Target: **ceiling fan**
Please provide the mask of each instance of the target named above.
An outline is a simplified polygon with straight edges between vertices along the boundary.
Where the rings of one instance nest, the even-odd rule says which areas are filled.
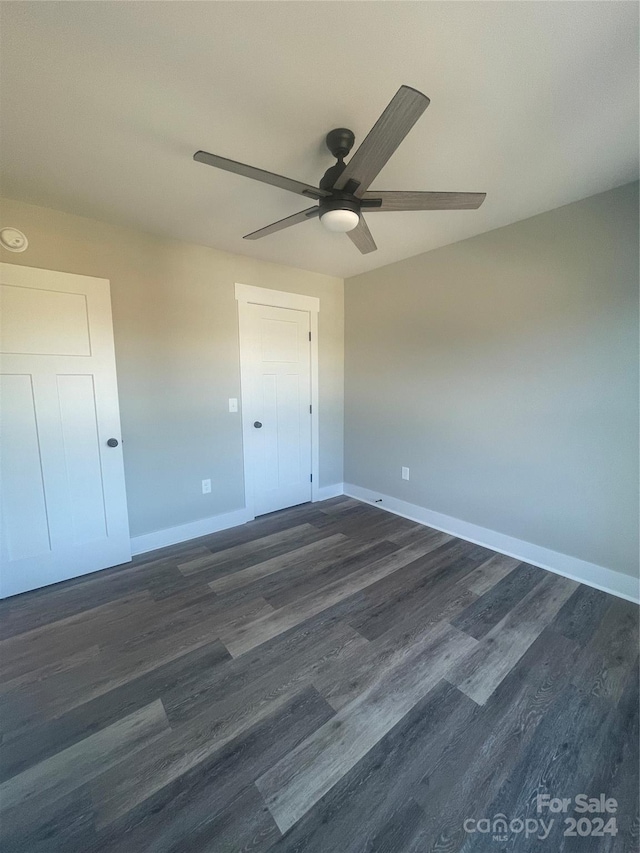
[[[370,185],[430,103],[429,98],[415,89],[403,84],[348,163],[343,162],[355,142],[354,132],[345,128],[334,129],[327,134],[326,145],[338,162],[328,169],[317,187],[202,151],[194,153],[194,160],[288,190],[318,201],[317,205],[306,209],[246,235],[244,239],[258,239],[318,216],[329,231],[346,232],[361,253],[369,253],[377,249],[362,212],[392,212],[396,211],[477,209],[485,199],[486,193],[391,191],[369,191]]]

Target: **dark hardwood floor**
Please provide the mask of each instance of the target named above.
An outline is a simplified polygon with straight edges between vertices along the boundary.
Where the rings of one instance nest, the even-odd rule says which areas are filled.
[[[262,517],[246,525],[139,557],[133,563],[0,602],[1,721],[0,844],[1,851],[212,853],[315,851],[319,853],[456,853],[460,851],[638,851],[638,614],[635,605],[343,497]],[[566,813],[536,812],[537,794],[616,798],[616,832],[567,836],[565,818],[585,818],[570,805]],[[506,833],[483,831],[499,815],[512,822]],[[598,830],[597,813],[587,813],[590,830]]]

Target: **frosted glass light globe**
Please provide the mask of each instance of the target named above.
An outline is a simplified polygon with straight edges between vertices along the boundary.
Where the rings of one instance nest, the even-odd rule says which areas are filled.
[[[347,210],[335,209],[326,211],[321,217],[321,222],[327,230],[334,232],[347,232],[356,228],[359,223],[359,216],[355,211]]]

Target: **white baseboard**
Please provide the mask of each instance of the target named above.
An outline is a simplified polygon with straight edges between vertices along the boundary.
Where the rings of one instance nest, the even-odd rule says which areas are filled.
[[[313,499],[314,502],[321,501],[340,496],[344,494],[344,483],[337,483],[327,486],[323,486],[318,488]]]
[[[131,549],[133,555],[145,553],[161,548],[207,535],[249,522],[253,517],[246,508],[241,509],[150,533],[131,538]]]
[[[246,523],[255,518],[247,508],[241,509],[173,527],[138,536],[131,539],[131,549],[132,555],[137,555],[217,532]],[[314,501],[322,501],[344,494],[344,483],[337,483],[327,486],[319,487],[315,494]]]
[[[344,483],[344,494],[408,519],[491,549],[635,603],[640,603],[640,582],[632,576],[521,540],[385,495],[348,483]]]

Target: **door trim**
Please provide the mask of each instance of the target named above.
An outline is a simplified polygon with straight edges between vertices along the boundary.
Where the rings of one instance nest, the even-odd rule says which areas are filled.
[[[246,347],[243,347],[243,339],[247,339],[247,306],[253,304],[304,311],[309,313],[311,336],[310,368],[311,372],[311,463],[312,467],[311,498],[312,502],[319,501],[319,395],[318,388],[319,378],[318,355],[318,316],[320,309],[320,299],[316,297],[258,287],[235,282],[235,297],[238,303],[239,339],[241,386],[245,507],[251,519],[255,518],[254,505],[254,483],[249,451],[252,425],[250,418],[249,406],[245,404],[246,379],[249,367],[246,361]]]

